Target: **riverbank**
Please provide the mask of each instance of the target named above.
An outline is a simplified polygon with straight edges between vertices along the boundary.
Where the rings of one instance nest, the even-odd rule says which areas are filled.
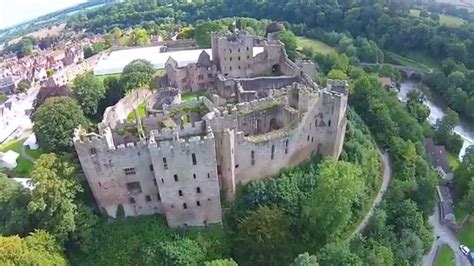
[[[419,90],[425,97],[424,103],[428,106],[430,110],[430,114],[428,118],[428,122],[433,126],[439,118],[440,119],[444,116],[447,109],[448,108],[446,104],[429,90],[429,88],[425,88],[418,86],[422,83],[409,80],[403,80],[400,85],[400,89],[398,93],[398,96],[401,101],[406,102],[408,93],[413,90]],[[463,145],[459,154],[457,155],[460,161],[464,155],[466,150],[470,145],[474,145],[474,123],[473,123],[462,117],[461,118],[461,122],[455,127],[454,132],[459,135],[460,135],[463,140]]]

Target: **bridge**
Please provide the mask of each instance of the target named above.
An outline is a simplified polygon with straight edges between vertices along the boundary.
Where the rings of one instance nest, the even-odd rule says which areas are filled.
[[[422,79],[425,75],[433,73],[433,70],[428,68],[415,67],[411,66],[404,65],[400,65],[381,63],[360,63],[361,67],[367,68],[378,67],[384,65],[390,65],[394,67],[401,73],[402,77],[410,79]]]

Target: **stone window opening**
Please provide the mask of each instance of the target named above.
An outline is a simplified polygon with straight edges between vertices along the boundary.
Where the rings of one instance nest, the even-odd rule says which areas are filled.
[[[90,154],[93,156],[97,154],[97,150],[95,148],[91,148],[90,150]]]
[[[239,168],[239,164],[236,164],[235,167],[236,169]]]
[[[196,204],[198,207],[201,206],[200,201],[196,201]]]
[[[157,196],[157,200],[160,201],[161,201],[161,197],[158,191]]]
[[[178,190],[178,193],[181,198],[183,195],[183,194],[182,190]]]
[[[251,58],[249,57],[251,56],[247,55],[247,59]]]
[[[229,70],[232,71],[232,66],[231,67],[230,65]]]
[[[328,120],[328,127],[331,127],[331,120]]]
[[[229,49],[230,53],[232,53],[232,49]]]
[[[288,154],[289,140],[285,140],[285,154]]]
[[[185,203],[183,203],[183,209],[187,209],[187,204]]]
[[[136,202],[134,198],[133,197],[129,197],[129,203],[131,204],[135,204]]]
[[[138,194],[142,192],[142,191],[141,187],[140,182],[129,182],[131,183],[126,183],[126,185],[127,189],[130,194]]]
[[[164,179],[162,178],[161,177],[161,182],[164,183]]]
[[[192,164],[195,165],[197,164],[197,161],[195,153],[192,153]]]
[[[238,48],[238,52],[240,53],[240,48]]]
[[[151,202],[151,196],[149,195],[145,195],[145,201],[147,202]]]
[[[249,47],[246,47],[247,51],[249,51]]]
[[[173,204],[169,207],[174,208],[174,205]]]
[[[168,169],[168,166],[166,157],[163,157],[163,165],[164,169]]]
[[[318,125],[318,120],[316,118],[314,122],[315,127],[319,126]]]
[[[150,164],[149,167],[150,171],[153,171],[154,169],[152,164]]]
[[[311,137],[311,141],[313,144],[314,141],[314,137]]]
[[[199,195],[201,192],[201,191],[200,187],[198,187],[197,186],[196,191]]]
[[[178,182],[179,181],[177,173],[176,175],[175,173],[174,178],[175,182]]]
[[[102,186],[101,182],[98,182],[99,187],[103,187]]]
[[[238,61],[242,60],[241,59],[240,55],[239,57],[238,55]]]
[[[153,178],[154,186],[157,186],[157,182],[155,178],[154,180]]]
[[[210,173],[208,173],[207,176],[207,178],[210,178]]]
[[[196,179],[196,174],[193,174],[193,179]]]
[[[239,71],[241,68],[240,64],[238,67]]]
[[[274,158],[275,150],[275,145],[272,145],[271,150],[271,160],[275,159]]]
[[[252,149],[251,154],[251,165],[255,165],[255,153]]]
[[[311,141],[310,140],[310,136],[308,134],[307,138],[307,142]]]
[[[230,57],[229,60],[232,61],[232,57]]]
[[[136,171],[134,167],[128,167],[130,168],[125,168],[123,169],[126,176],[133,175],[137,174],[136,173]]]

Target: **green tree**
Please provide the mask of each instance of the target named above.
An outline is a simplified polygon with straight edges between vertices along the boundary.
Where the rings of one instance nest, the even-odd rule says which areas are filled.
[[[351,252],[347,243],[338,241],[340,242],[331,242],[325,245],[321,250],[318,256],[320,265],[324,266],[341,265],[345,265],[362,266],[363,264],[362,260],[355,254]]]
[[[338,69],[332,69],[328,74],[327,78],[329,79],[340,80],[348,80],[348,76],[342,70]]]
[[[31,86],[31,82],[30,82],[27,80],[23,80],[19,82],[16,89],[17,89],[18,92],[26,92]]]
[[[35,132],[38,139],[38,143],[42,149],[46,151],[65,152],[72,151],[73,146],[72,139],[74,130],[80,125],[86,125],[87,121],[83,114],[83,112],[75,100],[68,97],[53,97],[47,99],[37,110],[34,115],[34,122],[33,131]]]
[[[469,186],[467,192],[463,198],[461,204],[464,209],[468,211],[469,215],[472,215],[474,212],[474,176],[469,182]]]
[[[440,142],[447,144],[450,137],[455,127],[460,121],[459,117],[457,113],[451,109],[448,108],[446,112],[444,117],[440,119],[438,119],[434,127],[435,129],[435,138]]]
[[[97,112],[99,103],[105,96],[105,89],[103,83],[95,76],[90,72],[78,76],[74,79],[73,84],[73,95],[81,107],[84,113],[89,116],[94,116]]]
[[[398,83],[401,81],[401,75],[400,73],[394,66],[386,64],[384,64],[379,68],[378,72],[379,76],[384,77],[388,77],[390,78],[394,81]]]
[[[133,90],[142,87],[148,87],[156,71],[150,61],[142,59],[136,59],[131,62],[125,66],[121,75],[121,80],[122,86],[128,90]]]
[[[211,43],[211,32],[226,32],[228,31],[227,27],[223,22],[219,21],[208,21],[199,23],[195,26],[194,37],[198,45],[204,47],[209,47]]]
[[[0,264],[3,265],[68,265],[61,247],[49,233],[40,230],[33,233],[25,238],[21,238],[17,236],[8,236],[10,237],[0,236]]]
[[[190,27],[184,27],[177,36],[177,39],[192,39],[194,36],[194,28]]]
[[[315,255],[309,255],[306,251],[306,253],[299,254],[295,259],[290,265],[291,266],[319,266],[319,264]]]
[[[474,145],[472,145],[467,148],[462,160],[455,172],[456,184],[457,189],[461,197],[465,197],[468,193],[470,185],[471,180],[474,175]]]
[[[407,111],[420,123],[424,123],[429,116],[430,112],[430,110],[428,106],[424,105],[424,96],[417,90],[413,90],[408,93],[408,100],[406,106]]]
[[[310,197],[308,198],[303,207],[302,218],[306,228],[314,241],[321,243],[328,241],[339,235],[350,220],[352,216],[352,204],[360,197],[364,190],[364,184],[361,178],[361,170],[357,167],[347,162],[331,160],[326,160],[321,163],[319,171],[316,177],[316,183],[318,184]]]
[[[237,250],[242,261],[246,261],[258,264],[272,265],[276,263],[281,263],[288,260],[289,250],[288,251],[289,244],[292,240],[289,221],[282,211],[276,208],[271,208],[264,206],[248,214],[238,225],[238,230],[236,238],[239,247]]]
[[[204,261],[205,255],[203,251],[199,245],[194,240],[188,239],[181,239],[173,241],[165,242],[160,243],[157,250],[158,258],[158,262],[167,265],[198,265]]]
[[[132,34],[132,41],[133,45],[138,46],[146,45],[146,44],[150,43],[150,38],[148,33],[145,29],[139,28],[138,28],[134,30]]]
[[[42,154],[35,164],[31,177],[35,187],[32,193],[32,199],[27,206],[28,212],[34,216],[38,222],[38,228],[44,229],[53,234],[61,242],[66,240],[69,234],[76,230],[76,223],[75,218],[77,214],[77,206],[74,201],[77,194],[81,191],[74,165],[67,160],[61,158],[54,154]]]
[[[283,42],[284,43],[286,52],[289,58],[293,60],[296,58],[297,54],[297,47],[296,36],[290,31],[282,31],[284,32],[279,32],[279,37],[282,43]]]
[[[0,235],[11,235],[15,234],[26,235],[32,229],[30,216],[28,214],[26,210],[27,205],[31,199],[30,191],[24,188],[18,183],[12,179],[7,178],[4,174],[0,172]]]

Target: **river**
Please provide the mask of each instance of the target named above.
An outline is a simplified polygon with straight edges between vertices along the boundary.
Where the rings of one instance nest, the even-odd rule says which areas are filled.
[[[424,92],[422,89],[421,91],[425,97],[424,103],[428,106],[430,110],[430,114],[428,120],[431,125],[435,124],[438,119],[443,117],[446,109],[446,105],[439,100],[432,96],[429,92]],[[462,148],[459,155],[459,159],[462,160],[462,158],[465,153],[467,147],[474,144],[474,124],[471,124],[461,118],[461,122],[455,127],[454,132],[460,135],[464,141]],[[400,100],[406,102],[407,98],[407,94],[412,90],[418,89],[418,82],[408,80],[404,80],[401,84],[400,89],[398,96]]]

